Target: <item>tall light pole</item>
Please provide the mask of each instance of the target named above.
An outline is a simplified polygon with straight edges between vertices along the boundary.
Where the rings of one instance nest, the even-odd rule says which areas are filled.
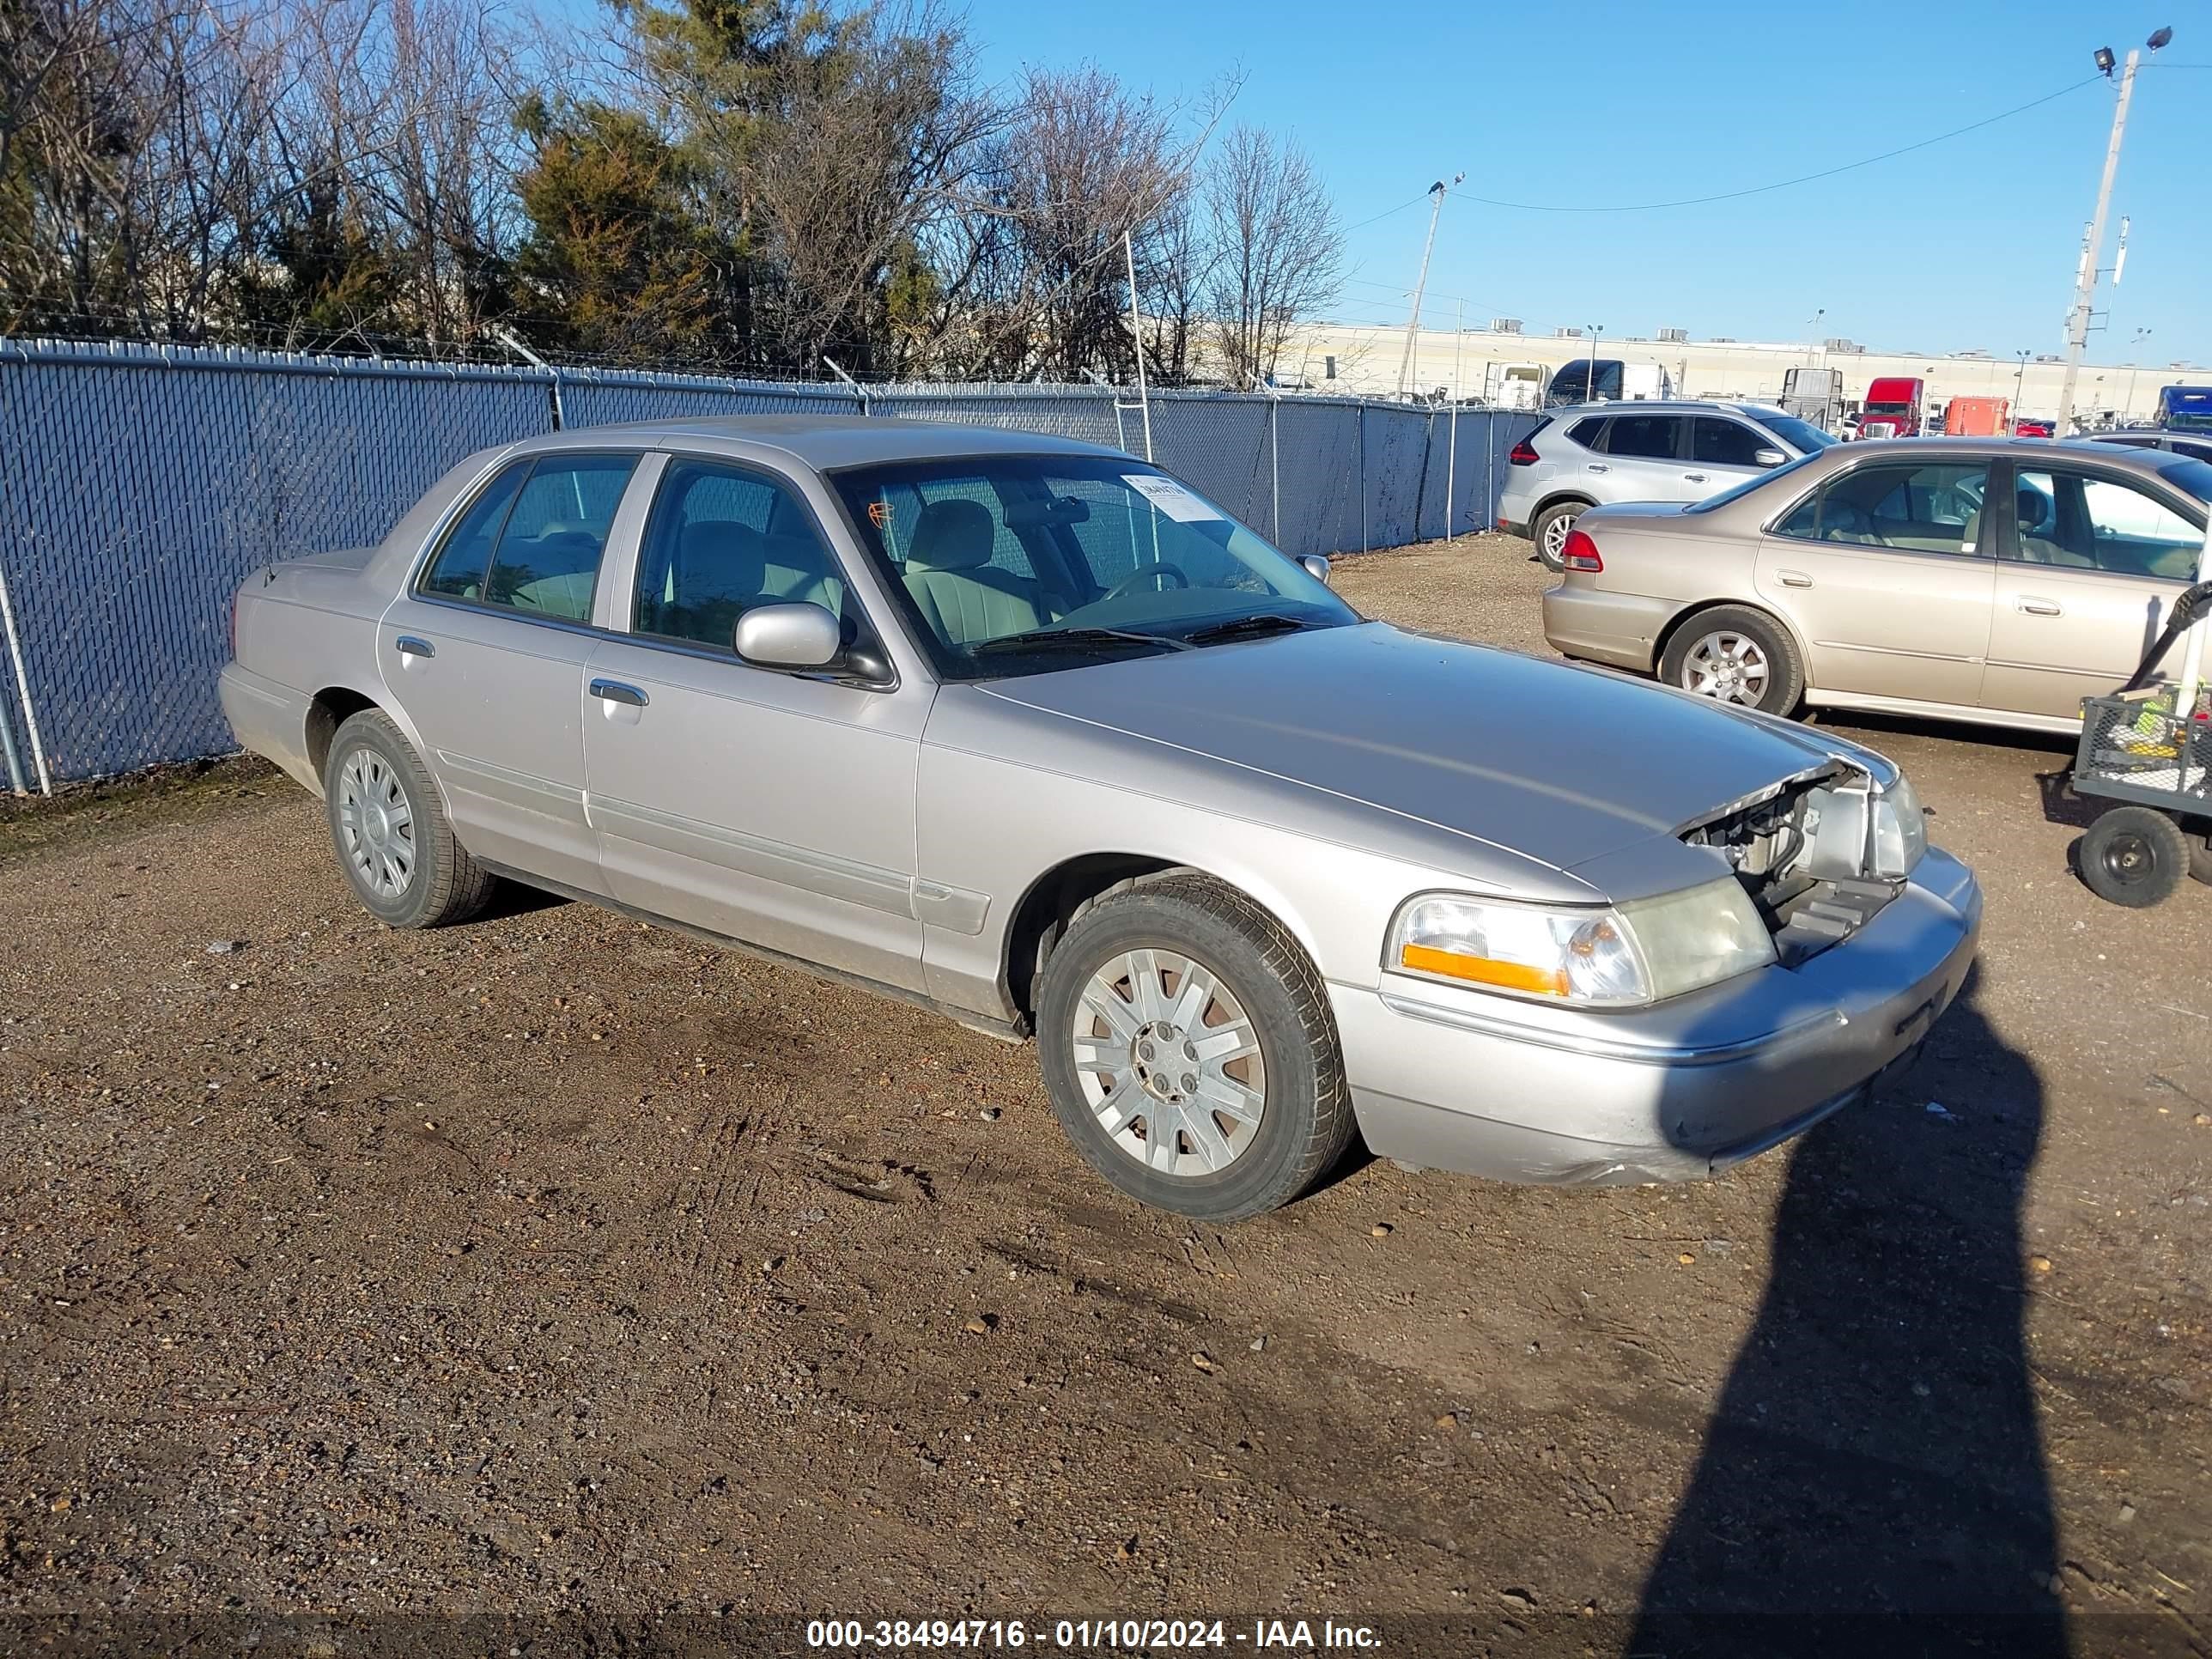
[[[2067,356],[2055,428],[2057,436],[2068,436],[2079,369],[2091,323],[2094,289],[2112,193],[2141,52],[2130,49],[2123,68],[2094,213],[2078,266],[2074,303],[2068,319]],[[2163,27],[2150,36],[2145,46],[2154,53],[2171,41],[2172,28]],[[2094,57],[2099,69],[2109,77],[2113,69],[2113,54],[2109,47],[2100,47]]]
[[[1433,183],[1427,192],[1432,199],[1432,210],[1423,252],[1401,361],[1397,389],[1400,398],[1406,397],[1414,362],[1422,301],[1437,223],[1449,188],[1462,181],[1466,174],[1462,172],[1455,173],[1449,186],[1443,179]]]
[[[1598,344],[1603,331],[1603,325],[1587,325],[1592,343],[1587,359],[1588,368],[1586,378],[1585,401],[1595,401]]]
[[[2020,413],[2025,370],[2032,356],[2032,349],[2020,349],[2014,354],[2020,362],[2015,379],[2015,391],[2013,403],[2012,414],[2016,420]]]
[[[2128,422],[2133,419],[2132,402],[2137,373],[2136,360],[2143,343],[2153,331],[2148,326],[2138,326],[2134,331],[2129,347],[2128,365],[2130,371],[2126,403],[2122,412],[2122,419]]]

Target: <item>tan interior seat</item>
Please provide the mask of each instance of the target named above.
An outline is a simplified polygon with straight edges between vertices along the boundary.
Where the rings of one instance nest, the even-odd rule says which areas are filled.
[[[1053,619],[1035,582],[989,565],[994,542],[994,523],[988,507],[966,498],[927,502],[917,517],[902,578],[928,626],[951,644],[967,644],[1036,629]]]

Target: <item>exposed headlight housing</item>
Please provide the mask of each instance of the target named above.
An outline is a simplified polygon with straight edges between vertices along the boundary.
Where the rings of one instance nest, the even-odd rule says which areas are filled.
[[[1387,970],[1496,993],[1584,1007],[1630,1007],[1662,1000],[1776,962],[1775,945],[1742,884],[1731,877],[1659,897],[1607,908],[1552,907],[1442,893],[1419,895],[1401,906],[1391,926],[1383,960]]]
[[[1888,788],[1875,798],[1869,858],[1869,873],[1879,879],[1902,879],[1909,875],[1926,851],[1925,817],[1913,787],[1900,770]]]

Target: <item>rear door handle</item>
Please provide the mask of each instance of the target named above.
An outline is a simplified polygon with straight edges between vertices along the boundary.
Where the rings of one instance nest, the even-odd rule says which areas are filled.
[[[1686,481],[1702,483],[1707,481],[1707,475],[1702,472],[1686,472],[1682,475]]]
[[[647,694],[640,689],[626,684],[603,678],[595,678],[590,682],[590,694],[604,701],[640,708],[647,707],[648,701]]]
[[[1781,586],[1796,588],[1812,588],[1814,585],[1814,580],[1810,575],[1802,572],[1787,569],[1777,571],[1777,578]]]
[[[434,648],[431,643],[416,636],[399,635],[395,641],[395,649],[401,656],[411,656],[427,659],[435,657]]]
[[[1586,471],[1595,473],[1605,473],[1609,471],[1609,467],[1607,464],[1596,463],[1588,465]]]
[[[2016,609],[2027,614],[2043,617],[2057,617],[2063,615],[2063,608],[2056,602],[2036,596],[2027,595],[2016,595],[2014,603]]]

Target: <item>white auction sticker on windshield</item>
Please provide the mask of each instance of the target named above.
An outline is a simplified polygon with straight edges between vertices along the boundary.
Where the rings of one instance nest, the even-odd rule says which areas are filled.
[[[1123,475],[1122,482],[1150,500],[1157,508],[1174,520],[1188,522],[1218,520],[1224,516],[1174,479],[1158,474]]]

